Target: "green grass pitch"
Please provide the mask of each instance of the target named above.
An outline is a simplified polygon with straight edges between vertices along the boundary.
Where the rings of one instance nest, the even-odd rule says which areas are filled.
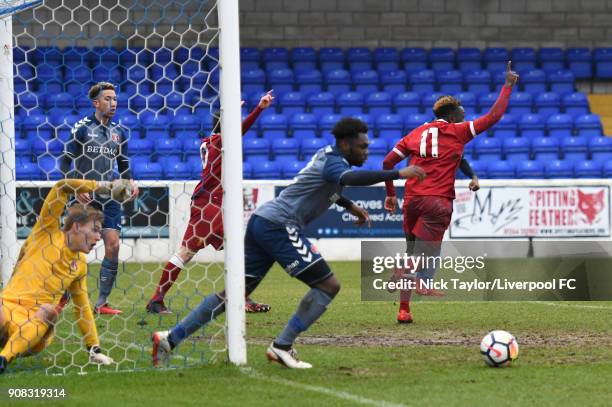
[[[155,370],[150,367],[150,332],[170,327],[212,287],[203,280],[204,268],[200,263],[182,275],[168,297],[170,305],[178,313],[162,317],[146,315],[144,306],[159,275],[160,266],[156,264],[129,264],[122,271],[110,301],[127,312],[125,317],[97,317],[97,323],[103,346],[115,359],[124,361],[113,369],[87,366],[81,375],[77,366],[87,361],[72,315],[72,305],[67,308],[57,329],[55,342],[46,353],[14,363],[0,379],[1,405],[28,405],[23,401],[9,400],[6,395],[7,388],[44,387],[65,388],[68,396],[65,400],[45,401],[46,405],[111,406],[165,405],[224,406],[241,404],[251,406],[372,405],[376,406],[417,405],[513,406],[610,405],[612,398],[612,302],[573,302],[551,303],[515,302],[416,302],[413,307],[415,324],[399,326],[395,321],[397,306],[390,302],[360,302],[359,262],[336,262],[331,264],[344,287],[327,312],[296,344],[301,357],[315,366],[309,371],[292,371],[266,361],[265,349],[269,342],[282,328],[307,288],[298,281],[291,279],[276,265],[252,297],[273,305],[270,314],[247,314],[248,368],[238,368],[225,363],[224,341],[222,335],[212,338],[212,348],[219,351],[215,360],[209,344],[211,335],[222,323],[182,345],[171,370]],[[491,329],[506,329],[517,337],[520,347],[520,358],[509,369],[486,368],[477,349],[481,337]],[[91,298],[95,297],[98,268],[93,266],[90,273]],[[221,267],[214,265],[208,268],[209,280],[221,277]]]

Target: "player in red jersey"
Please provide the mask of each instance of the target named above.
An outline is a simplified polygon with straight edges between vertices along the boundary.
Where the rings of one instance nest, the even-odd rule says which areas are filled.
[[[461,160],[465,145],[478,134],[492,127],[505,114],[512,88],[518,80],[518,76],[511,68],[510,60],[507,66],[505,83],[498,98],[487,114],[472,121],[464,122],[465,112],[459,101],[451,96],[442,96],[434,103],[433,110],[436,120],[418,127],[400,140],[395,147],[385,158],[383,164],[383,169],[391,169],[406,157],[411,156],[411,165],[422,167],[428,176],[420,183],[412,179],[406,179],[403,209],[404,219],[403,226],[407,244],[407,253],[417,256],[439,256],[441,243],[444,234],[450,223],[455,195],[454,187],[456,172]],[[416,272],[416,294],[439,296],[444,294],[431,288],[429,284],[435,273],[435,267],[420,267]],[[413,321],[409,306],[411,290],[401,290],[400,295],[400,308],[397,319],[401,323]],[[388,181],[386,185],[387,195],[384,206],[387,211],[394,212],[397,206],[397,200],[393,183]]]
[[[223,229],[222,206],[223,189],[221,184],[222,154],[222,140],[220,132],[220,122],[216,121],[211,136],[202,139],[200,154],[202,161],[202,171],[201,180],[195,188],[192,197],[190,218],[179,250],[172,256],[163,270],[159,283],[151,299],[145,308],[151,313],[162,314],[170,312],[164,304],[164,297],[178,277],[180,272],[198,251],[209,245],[213,246],[216,251],[222,249],[224,233]],[[242,124],[242,131],[243,135],[248,131],[263,110],[269,107],[274,99],[272,91],[268,91],[260,100],[257,106],[244,120]],[[247,298],[246,305],[247,312],[266,312],[270,309],[269,305],[256,303]]]

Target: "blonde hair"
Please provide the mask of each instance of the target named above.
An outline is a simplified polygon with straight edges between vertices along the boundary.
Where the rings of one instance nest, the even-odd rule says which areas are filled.
[[[437,118],[441,118],[446,117],[449,113],[454,111],[458,109],[461,105],[460,101],[454,97],[449,95],[445,95],[437,99],[433,106],[433,113]]]
[[[94,222],[98,221],[102,223],[104,218],[103,213],[99,210],[90,206],[78,203],[68,208],[64,223],[62,230],[66,232],[70,230],[75,222],[79,224],[79,225],[83,225],[93,220]]]

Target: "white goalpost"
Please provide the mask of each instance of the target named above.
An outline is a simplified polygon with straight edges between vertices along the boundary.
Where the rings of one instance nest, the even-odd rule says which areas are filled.
[[[151,332],[173,327],[209,293],[226,290],[226,315],[185,341],[176,350],[171,367],[190,366],[226,360],[239,366],[247,363],[244,285],[244,238],[239,31],[239,0],[162,0],[158,1],[124,0],[25,0],[0,3],[0,210],[2,283],[8,283],[20,248],[34,223],[50,184],[60,177],[61,155],[76,122],[94,112],[86,90],[97,81],[109,81],[117,87],[118,105],[115,120],[128,128],[131,168],[142,192],[137,201],[123,205],[124,215],[117,280],[108,300],[124,314],[112,316],[95,316],[102,347],[117,363],[109,367],[91,366],[83,349],[82,339],[70,302],[55,327],[53,343],[36,357],[15,360],[16,369],[44,368],[50,374],[104,370],[138,370],[151,368]],[[198,160],[200,134],[209,135],[212,129],[212,114],[220,109],[223,146],[222,161],[224,252],[221,256],[208,246],[183,270],[165,300],[173,315],[151,315],[144,309],[157,284],[169,254],[177,251],[189,213],[171,213],[173,208],[189,199],[200,173],[194,165]],[[89,256],[88,285],[91,304],[95,304],[99,288],[99,266],[105,255],[101,242]],[[183,184],[170,172],[171,168],[191,169]],[[171,184],[156,180],[175,179]]]

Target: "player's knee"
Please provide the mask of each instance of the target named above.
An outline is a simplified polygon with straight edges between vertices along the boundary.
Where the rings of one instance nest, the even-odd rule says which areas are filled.
[[[54,306],[50,304],[44,304],[40,306],[40,307],[35,316],[44,322],[50,325],[54,325],[57,320],[59,315]]]
[[[323,291],[331,297],[334,298],[339,292],[341,288],[341,284],[340,283],[335,277],[336,276],[331,276],[331,277],[322,282],[316,286],[318,288]]]

